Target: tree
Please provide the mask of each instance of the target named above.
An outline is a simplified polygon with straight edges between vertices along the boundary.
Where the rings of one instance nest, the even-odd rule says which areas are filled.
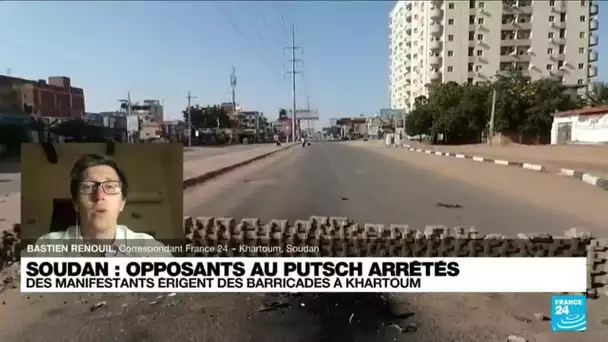
[[[198,129],[217,128],[232,128],[229,116],[223,108],[219,106],[209,106],[203,107],[196,105],[191,107],[191,122],[192,126]],[[183,115],[186,122],[188,121],[188,107],[183,111]]]
[[[430,132],[433,120],[431,111],[427,105],[427,98],[424,96],[420,96],[415,99],[414,108],[406,117],[405,132],[410,136],[418,136],[420,141],[422,139],[422,135],[426,135],[430,134]]]
[[[280,120],[287,119],[287,113],[286,109],[282,108],[280,109],[279,110],[279,118]]]
[[[587,94],[587,98],[591,105],[596,106],[604,105],[608,105],[608,84],[605,82],[598,82],[593,84],[593,90]]]
[[[547,78],[532,82],[520,72],[515,70],[500,74],[493,83],[486,83],[474,85],[468,84],[460,85],[453,82],[442,83],[432,83],[427,86],[429,96],[416,98],[414,108],[406,120],[406,132],[411,136],[427,134],[432,135],[434,144],[441,137],[443,143],[455,144],[480,142],[483,131],[487,128],[490,117],[492,101],[492,92],[496,93],[494,131],[498,133],[511,134],[519,134],[520,138],[524,136],[536,136],[539,143],[541,137],[547,137],[550,133],[553,120],[552,113],[578,108],[583,105],[582,99],[571,89],[555,79]],[[596,103],[608,102],[608,90],[599,85],[598,89]]]

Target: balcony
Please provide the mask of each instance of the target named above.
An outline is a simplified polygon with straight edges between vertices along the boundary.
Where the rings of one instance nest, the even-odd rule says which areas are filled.
[[[596,77],[598,73],[598,70],[596,66],[589,66],[588,75],[590,77]]]
[[[589,38],[589,46],[597,46],[599,42],[598,36],[596,35],[591,35]]]
[[[432,23],[429,28],[429,31],[431,35],[441,35],[443,30],[443,28],[441,24],[436,23]]]
[[[590,15],[597,15],[599,13],[599,9],[598,5],[594,4],[590,6]]]
[[[440,7],[436,6],[432,6],[430,10],[430,17],[434,19],[442,19],[443,17],[443,13]]]
[[[591,19],[589,25],[589,29],[592,31],[598,30],[599,28],[599,23],[597,19]]]
[[[443,46],[442,41],[438,39],[435,39],[430,41],[429,46],[430,50],[435,51],[441,50]]]
[[[440,66],[442,61],[441,62],[441,57],[437,54],[431,54],[429,58],[429,64],[433,66],[434,67],[438,67]]]
[[[589,55],[589,62],[596,62],[598,59],[598,53],[592,50],[590,50]]]
[[[441,78],[441,74],[438,69],[430,69],[429,74],[429,79],[432,81],[440,80]]]

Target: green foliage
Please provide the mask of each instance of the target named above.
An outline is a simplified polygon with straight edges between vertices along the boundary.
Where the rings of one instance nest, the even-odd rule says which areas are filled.
[[[222,107],[218,106],[210,106],[202,107],[197,105],[191,107],[191,120],[192,126],[199,129],[216,128],[231,128],[232,124],[228,115]],[[188,108],[183,111],[184,121],[188,122]]]
[[[604,82],[598,82],[593,84],[593,92],[588,94],[588,100],[592,105],[597,106],[604,105],[608,105],[608,85]]]
[[[422,135],[430,135],[436,141],[439,135],[443,135],[443,141],[450,144],[471,143],[480,142],[483,132],[487,129],[490,119],[493,93],[496,92],[494,128],[496,133],[516,133],[528,135],[549,135],[553,113],[581,107],[583,103],[580,97],[556,80],[550,79],[542,79],[532,82],[517,71],[497,76],[495,82],[475,85],[460,85],[453,82],[428,84],[428,98],[420,97],[415,100],[414,108],[406,118],[406,133],[411,136]],[[603,98],[608,104],[608,90],[603,92]]]

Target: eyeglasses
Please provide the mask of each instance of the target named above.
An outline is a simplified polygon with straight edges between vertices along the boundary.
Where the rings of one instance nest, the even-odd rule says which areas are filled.
[[[114,195],[121,193],[121,181],[110,181],[100,182],[88,181],[84,181],[79,184],[79,194],[89,195],[93,193],[98,187],[102,187],[101,188],[105,194]]]

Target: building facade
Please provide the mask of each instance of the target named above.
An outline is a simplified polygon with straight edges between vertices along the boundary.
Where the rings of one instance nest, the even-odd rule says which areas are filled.
[[[0,108],[6,110],[12,110],[28,114],[32,114],[44,117],[57,118],[83,118],[85,114],[85,104],[84,91],[80,88],[72,87],[70,78],[61,76],[59,77],[49,77],[48,81],[42,80],[37,81],[0,75]]]
[[[592,79],[597,76],[599,9],[596,1],[586,0],[560,0],[446,1],[440,0],[424,1],[407,0],[398,2],[390,13],[389,28],[389,91],[392,108],[411,110],[416,97],[427,94],[426,85],[433,81],[446,82],[453,81],[460,84],[492,81],[497,73],[515,69],[534,80],[551,76],[567,85],[580,86],[582,91],[590,90]]]

